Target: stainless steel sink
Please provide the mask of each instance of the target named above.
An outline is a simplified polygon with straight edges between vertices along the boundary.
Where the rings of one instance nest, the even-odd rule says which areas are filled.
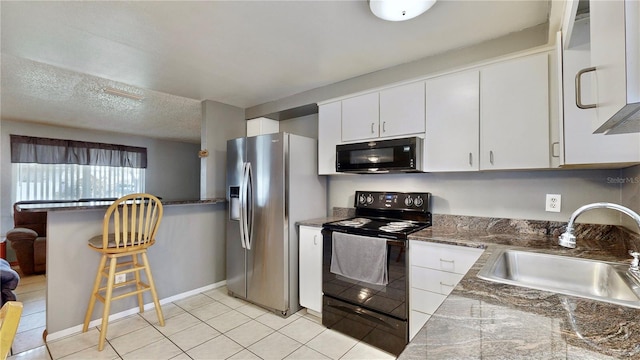
[[[627,274],[628,265],[615,263],[514,250],[501,250],[492,254],[478,274],[480,278],[491,281],[580,297],[612,303],[640,309],[640,285]]]

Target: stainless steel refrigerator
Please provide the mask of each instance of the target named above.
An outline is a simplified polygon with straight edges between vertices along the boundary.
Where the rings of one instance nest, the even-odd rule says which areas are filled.
[[[296,221],[326,216],[326,183],[324,177],[317,176],[317,140],[286,133],[277,133],[230,140],[227,143],[227,160],[226,195],[229,205],[227,224],[226,255],[227,287],[230,294],[261,306],[285,317],[299,311],[298,270],[298,239]]]

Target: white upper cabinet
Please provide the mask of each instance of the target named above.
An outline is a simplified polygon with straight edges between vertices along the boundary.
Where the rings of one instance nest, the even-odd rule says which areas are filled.
[[[264,134],[268,134],[275,133],[279,132],[279,121],[263,117],[255,118],[256,119],[247,120],[246,129],[247,137],[256,136]]]
[[[407,135],[425,132],[425,86],[424,82],[418,82],[383,90],[379,92],[379,100],[380,122],[379,120],[380,137]]]
[[[607,122],[614,123],[622,119],[621,115],[638,109],[640,101],[640,1],[634,0],[613,0],[611,1],[590,1],[591,66],[595,67],[596,87],[596,97],[595,101],[597,117],[592,127],[595,132],[603,125],[602,131],[609,128]],[[628,104],[636,104],[632,107],[618,113]],[[616,113],[618,120],[609,121]]]
[[[325,104],[319,106],[318,127],[318,175],[326,175],[337,174],[336,169],[336,145],[341,143],[341,139],[342,103],[339,101],[331,103]]]
[[[466,171],[479,170],[479,105],[479,71],[475,70],[430,79],[426,81],[426,128],[424,149],[425,171],[429,172],[446,171]]]
[[[362,95],[342,100],[342,141],[346,142],[391,137],[414,134],[424,134],[425,128],[425,96],[424,81],[393,87],[376,92]]]
[[[341,125],[342,133],[342,141],[362,140],[364,139],[377,138],[379,135],[379,94],[376,92],[349,98],[342,101],[342,121]]]
[[[548,53],[541,53],[497,63],[480,69],[480,121],[481,125],[480,148],[480,170],[505,169],[525,169],[546,168],[550,167],[549,114],[549,66]]]
[[[576,104],[575,77],[579,70],[590,67],[590,56],[589,43],[564,50],[562,58],[563,69],[562,78],[564,100],[563,105],[564,114],[562,123],[564,158],[561,165],[571,166],[616,163],[624,165],[640,162],[640,134],[625,134],[615,135],[593,134],[592,129],[592,123],[596,118],[596,109],[579,109]],[[594,84],[594,72],[581,76],[581,97],[583,103],[593,103],[591,88]]]

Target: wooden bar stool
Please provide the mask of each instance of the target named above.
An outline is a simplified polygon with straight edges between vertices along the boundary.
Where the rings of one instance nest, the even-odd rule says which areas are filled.
[[[155,243],[155,236],[163,215],[163,206],[158,198],[149,194],[138,193],[124,196],[114,201],[105,212],[102,234],[89,239],[89,247],[102,254],[84,322],[83,332],[87,331],[96,300],[101,301],[104,305],[98,348],[99,352],[103,350],[106,337],[111,301],[120,299],[130,296],[137,295],[139,310],[141,314],[144,310],[144,306],[142,293],[146,291],[151,292],[156,312],[160,326],[164,326],[164,320],[148,261],[146,252],[148,247]],[[120,283],[115,284],[116,275],[134,273],[134,279]],[[140,275],[141,270],[146,274],[147,283],[143,282]],[[115,297],[113,291],[120,288],[125,288],[122,293],[118,291]],[[118,261],[119,258],[132,257],[127,261]],[[106,278],[106,285],[101,287],[102,278]]]
[[[0,309],[0,360],[5,360],[9,353],[18,328],[23,308],[22,302],[8,301]]]

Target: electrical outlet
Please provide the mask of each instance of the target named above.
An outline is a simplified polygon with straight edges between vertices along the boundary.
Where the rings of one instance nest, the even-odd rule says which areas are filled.
[[[117,274],[115,277],[115,284],[117,284],[121,283],[126,282],[126,274]]]
[[[550,212],[560,212],[561,210],[561,195],[559,194],[546,194],[546,196],[545,211]]]

